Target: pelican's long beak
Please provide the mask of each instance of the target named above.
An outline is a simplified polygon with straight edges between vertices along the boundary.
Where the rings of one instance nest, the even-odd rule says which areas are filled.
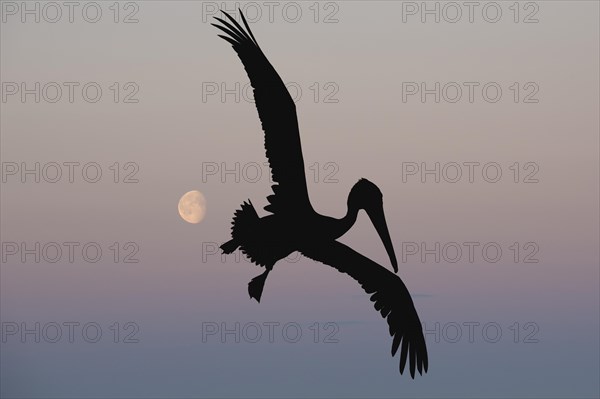
[[[397,261],[391,239],[387,225],[383,209],[383,203],[368,207],[370,208],[365,209],[378,233],[382,241],[390,259],[392,265],[395,273],[399,272],[398,271],[398,266]]]

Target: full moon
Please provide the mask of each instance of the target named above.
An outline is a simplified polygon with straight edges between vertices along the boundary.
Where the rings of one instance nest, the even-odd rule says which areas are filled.
[[[179,214],[184,221],[195,224],[202,221],[206,212],[206,200],[203,194],[197,190],[193,190],[184,194],[179,201],[178,206]]]

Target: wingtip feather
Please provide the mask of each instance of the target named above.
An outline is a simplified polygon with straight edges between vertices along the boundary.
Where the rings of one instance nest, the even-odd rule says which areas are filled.
[[[236,46],[238,43],[229,37],[227,36],[221,35],[219,35],[217,36],[225,40],[231,44],[232,46]]]

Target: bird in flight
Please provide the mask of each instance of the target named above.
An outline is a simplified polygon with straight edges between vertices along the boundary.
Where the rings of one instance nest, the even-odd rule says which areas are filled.
[[[367,213],[379,235],[390,259],[394,272],[398,272],[398,265],[383,210],[383,196],[378,187],[367,179],[361,179],[352,187],[347,200],[347,214],[340,219],[319,214],[313,208],[309,200],[295,104],[284,83],[259,46],[241,10],[240,15],[245,29],[229,14],[222,11],[227,20],[215,16],[217,22],[212,24],[226,35],[218,35],[231,44],[242,62],[254,91],[255,102],[265,137],[265,148],[273,179],[272,194],[267,197],[269,204],[263,208],[271,214],[260,218],[250,200],[243,203],[233,216],[231,239],[220,247],[226,255],[239,248],[254,263],[265,268],[264,272],[250,281],[248,287],[250,297],[260,302],[265,282],[275,263],[293,252],[298,251],[310,258],[328,265],[354,278],[371,297],[375,307],[388,322],[390,334],[393,338],[392,357],[400,347],[400,374],[404,371],[408,358],[410,366],[410,374],[414,379],[415,369],[421,374],[428,369],[427,351],[420,321],[407,288],[397,275],[336,240],[344,234],[353,226],[361,209]]]

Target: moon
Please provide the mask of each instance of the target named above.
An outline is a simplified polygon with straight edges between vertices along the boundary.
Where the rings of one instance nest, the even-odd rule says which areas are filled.
[[[206,200],[204,196],[200,191],[193,190],[184,194],[180,199],[178,205],[178,210],[179,214],[183,220],[189,223],[196,224],[202,221],[206,213]]]

